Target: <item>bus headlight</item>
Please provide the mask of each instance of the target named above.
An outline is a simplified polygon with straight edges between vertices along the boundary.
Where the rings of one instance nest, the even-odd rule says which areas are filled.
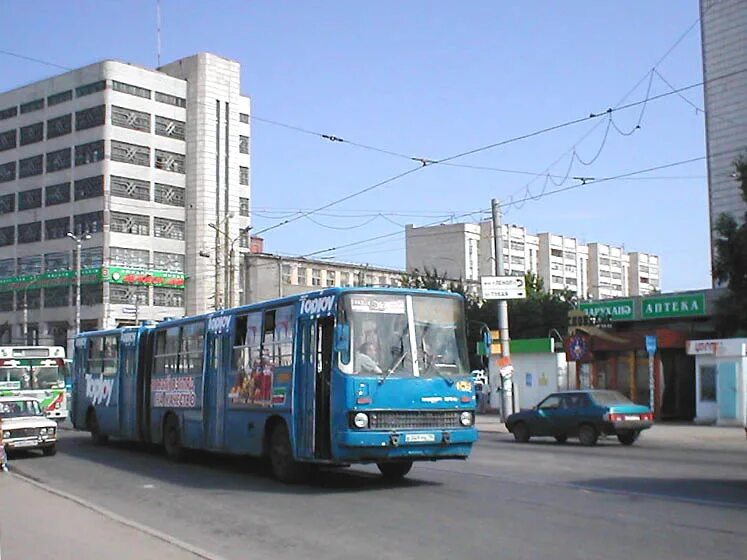
[[[461,413],[460,418],[460,422],[463,426],[467,427],[472,425],[473,423],[473,413],[469,411],[465,411]]]
[[[354,415],[353,420],[353,425],[357,428],[362,429],[368,427],[369,421],[368,415],[362,412],[359,412]]]

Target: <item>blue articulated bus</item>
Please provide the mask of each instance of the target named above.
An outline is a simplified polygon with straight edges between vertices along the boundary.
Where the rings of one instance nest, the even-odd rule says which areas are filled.
[[[146,326],[82,333],[76,338],[73,365],[75,379],[72,416],[75,428],[90,431],[94,442],[103,443],[109,436],[162,445],[170,458],[178,460],[187,448],[268,457],[277,479],[290,482],[302,479],[312,464],[341,465],[375,462],[384,476],[396,478],[407,475],[414,461],[467,458],[478,435],[474,425],[475,393],[468,366],[463,299],[453,293],[391,288],[333,288]]]

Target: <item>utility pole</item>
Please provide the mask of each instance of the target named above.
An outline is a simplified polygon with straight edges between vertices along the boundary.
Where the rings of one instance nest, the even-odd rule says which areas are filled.
[[[503,250],[502,221],[502,214],[499,201],[496,199],[491,199],[492,218],[494,231],[495,265],[495,276],[504,276],[505,271]],[[498,322],[500,335],[501,351],[502,358],[510,358],[510,346],[508,316],[507,299],[498,300]],[[502,418],[505,422],[506,417],[513,412],[513,401],[512,380],[506,379],[501,375],[502,398],[501,409]]]
[[[76,245],[76,296],[75,319],[75,327],[74,336],[77,336],[80,332],[81,299],[81,256],[82,242],[91,238],[91,235],[87,233],[76,236],[72,232],[68,232],[67,235]]]

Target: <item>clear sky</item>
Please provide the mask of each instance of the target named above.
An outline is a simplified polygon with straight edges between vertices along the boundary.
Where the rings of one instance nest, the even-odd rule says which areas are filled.
[[[439,159],[534,131],[646,98],[651,69],[699,17],[697,0],[439,1],[230,1],[162,0],[162,63],[206,50],[235,59],[242,63],[242,90],[252,97],[253,115],[406,155]],[[491,197],[513,201],[504,219],[537,233],[549,231],[661,255],[664,291],[709,287],[708,208],[705,160],[620,180],[605,181],[515,204],[526,195],[527,184],[533,195],[580,183],[571,177],[608,177],[705,156],[704,115],[676,94],[646,103],[640,129],[625,137],[640,119],[642,105],[613,113],[613,127],[605,117],[457,159],[450,163],[557,175],[553,183],[530,175],[439,165],[432,165],[314,215],[264,233],[266,251],[297,256],[402,230],[403,223],[426,224],[471,212],[475,221],[489,208]],[[411,161],[257,121],[253,123],[252,183],[255,232],[271,226],[300,209],[313,209],[417,166]],[[74,68],[109,57],[156,67],[156,0],[88,1],[0,0],[1,49]],[[656,68],[649,96],[671,92],[664,79],[677,88],[702,82],[700,31],[696,24]],[[393,266],[404,266],[404,234],[327,253],[341,260]],[[59,68],[0,54],[0,90],[6,90],[62,72]],[[681,94],[702,108],[702,86]],[[594,163],[586,166],[575,159],[568,173],[574,147],[580,159]]]

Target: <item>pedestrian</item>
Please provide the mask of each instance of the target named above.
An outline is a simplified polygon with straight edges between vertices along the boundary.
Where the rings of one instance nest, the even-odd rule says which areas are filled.
[[[0,472],[8,472],[7,455],[5,449],[3,437],[3,424],[2,417],[0,417]]]

